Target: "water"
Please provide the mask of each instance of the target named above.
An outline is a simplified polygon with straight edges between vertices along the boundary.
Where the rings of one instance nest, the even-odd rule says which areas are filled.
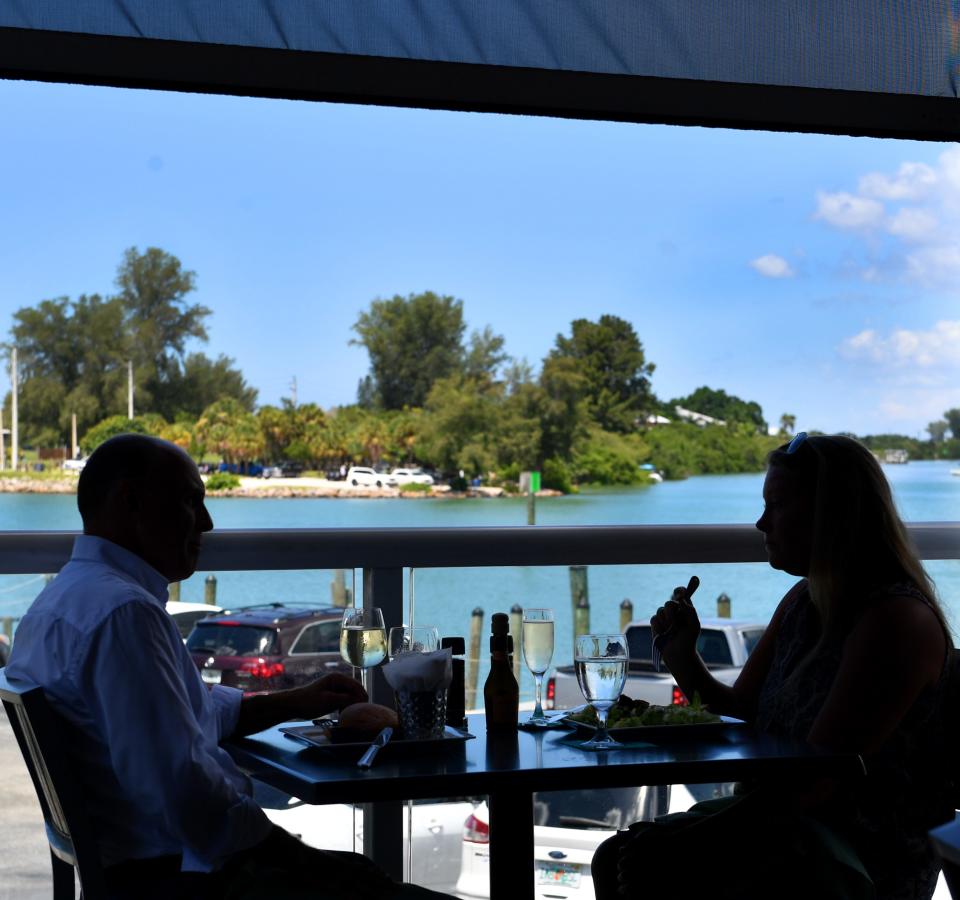
[[[523,498],[443,500],[353,499],[224,499],[210,499],[209,508],[218,528],[327,527],[452,527],[526,524],[526,502]],[[544,525],[753,523],[759,515],[763,475],[706,476],[634,489],[611,489],[537,501],[537,522]],[[693,566],[594,566],[588,571],[592,631],[619,631],[619,606],[624,599],[632,600],[634,619],[645,620],[695,571],[702,581],[695,599],[702,616],[714,615],[717,595],[725,592],[732,600],[733,617],[765,623],[794,579],[760,564],[720,564]],[[572,662],[572,618],[568,569],[564,567],[417,570],[411,577],[417,623],[438,625],[441,634],[468,634],[471,611],[478,607],[484,614],[484,649],[493,611],[508,611],[514,605],[555,609],[555,665]],[[960,516],[960,477],[949,475],[956,462],[912,462],[906,465],[884,467],[904,519],[916,522],[956,521]],[[300,572],[217,572],[219,605],[236,606],[269,601],[330,603],[331,574],[326,571]],[[0,494],[0,530],[80,529],[73,495]],[[21,616],[42,585],[42,577],[0,576],[0,616]],[[928,563],[928,568],[955,629],[960,620],[960,560]],[[182,585],[181,600],[202,602],[207,572],[199,572]],[[521,689],[524,700],[533,698],[533,680],[524,667]]]

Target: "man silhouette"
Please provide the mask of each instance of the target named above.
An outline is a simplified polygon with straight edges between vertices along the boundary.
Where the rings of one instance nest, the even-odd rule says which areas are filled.
[[[164,606],[169,582],[184,580],[195,571],[203,537],[214,526],[204,503],[204,484],[192,459],[172,443],[131,433],[107,440],[91,455],[79,478],[77,500],[84,527],[67,565],[40,594],[20,623],[7,670],[7,677],[37,683],[64,721],[70,752],[99,847],[109,892],[113,898],[295,898],[439,897],[413,885],[397,885],[362,855],[313,850],[272,824],[252,798],[251,784],[218,744],[226,737],[253,733],[287,719],[315,717],[367,698],[360,684],[335,673],[300,688],[245,698],[237,689],[204,684]]]

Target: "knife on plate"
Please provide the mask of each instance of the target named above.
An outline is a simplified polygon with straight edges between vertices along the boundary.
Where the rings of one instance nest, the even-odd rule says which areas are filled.
[[[382,729],[358,761],[357,765],[361,768],[370,768],[379,750],[386,745],[392,736],[393,732],[393,728],[388,726]]]

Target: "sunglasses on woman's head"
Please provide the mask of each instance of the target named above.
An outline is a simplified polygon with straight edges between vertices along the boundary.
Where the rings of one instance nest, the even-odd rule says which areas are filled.
[[[796,453],[806,440],[808,436],[806,432],[798,432],[789,443],[785,451],[786,455],[790,455]]]

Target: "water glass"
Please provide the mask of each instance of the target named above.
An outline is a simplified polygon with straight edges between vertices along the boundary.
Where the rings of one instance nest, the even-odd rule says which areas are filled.
[[[624,634],[589,634],[577,637],[575,644],[575,670],[583,696],[595,709],[598,719],[598,727],[592,738],[581,745],[583,749],[600,750],[619,748],[624,746],[609,736],[606,725],[609,710],[617,701],[624,687],[628,663],[627,642]]]
[[[521,641],[524,660],[534,677],[536,690],[535,710],[530,718],[524,724],[539,727],[548,727],[552,724],[550,719],[544,714],[542,706],[542,686],[543,676],[550,664],[554,650],[554,621],[552,609],[528,608],[523,610]]]
[[[392,627],[389,632],[388,647],[390,661],[402,654],[411,652],[424,653],[434,652],[439,649],[439,632],[437,626],[427,625],[410,626],[405,625]]]

